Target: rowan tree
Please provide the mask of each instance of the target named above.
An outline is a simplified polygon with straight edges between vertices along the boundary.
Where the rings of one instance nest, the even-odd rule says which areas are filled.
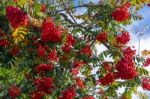
[[[7,99],[132,99],[132,93],[136,93],[137,88],[141,86],[146,90],[150,90],[150,85],[149,72],[144,67],[150,65],[150,58],[145,59],[144,57],[136,54],[136,50],[128,44],[131,39],[129,30],[128,32],[125,27],[133,22],[142,20],[142,17],[136,13],[145,6],[149,6],[149,0],[101,0],[97,3],[92,2],[86,3],[82,2],[74,3],[74,0],[1,0],[0,3],[0,80],[0,98]],[[97,55],[97,51],[102,50],[96,48],[96,45],[101,46],[101,45],[105,46],[106,50]],[[126,88],[123,94],[118,94],[117,90],[122,87]],[[85,11],[80,14],[79,10],[83,8]]]

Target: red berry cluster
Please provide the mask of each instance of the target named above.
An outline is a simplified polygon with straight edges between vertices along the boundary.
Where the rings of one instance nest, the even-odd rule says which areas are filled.
[[[59,58],[57,56],[57,52],[55,48],[54,49],[50,49],[52,50],[47,54],[47,53],[49,49],[49,47],[48,46],[44,46],[40,44],[39,43],[37,50],[38,56],[41,56],[39,57],[45,58],[46,56],[46,59],[50,62],[58,62]]]
[[[113,83],[115,79],[113,73],[109,72],[111,73],[106,74],[103,78],[99,79],[99,81],[103,86]]]
[[[10,50],[10,55],[15,56],[20,52],[20,48],[19,47],[15,47]]]
[[[106,71],[110,72],[111,70],[111,68],[108,62],[103,62],[103,64],[102,64]]]
[[[10,44],[8,40],[0,40],[0,46],[5,47],[9,46],[9,44]]]
[[[145,67],[150,65],[150,58],[147,58],[144,64]]]
[[[42,42],[51,42],[56,43],[61,41],[62,31],[60,28],[61,27],[55,26],[55,25],[52,19],[50,18],[46,18],[48,19],[45,19],[42,25],[42,31],[41,38]]]
[[[121,78],[122,79],[132,79],[136,77],[137,75],[137,73],[134,62],[133,61],[133,60],[126,58],[121,59],[118,63],[117,62],[116,68],[118,72],[117,73],[117,77]]]
[[[71,71],[72,74],[75,75],[79,74],[79,72],[80,68],[72,68]]]
[[[132,60],[132,59],[136,53],[136,50],[131,49],[131,47],[127,47],[126,49],[123,49],[123,53],[124,57]]]
[[[52,62],[56,62],[60,59],[57,57],[57,54],[56,49],[54,49],[48,54],[47,59]]]
[[[44,4],[42,4],[41,8],[41,12],[46,12],[46,5]]]
[[[15,99],[17,97],[21,94],[21,89],[19,88],[15,85],[11,86],[11,88],[9,90],[9,96],[13,99]]]
[[[46,72],[51,71],[52,71],[53,67],[53,63],[51,62],[58,61],[58,58],[56,53],[56,49],[52,49],[48,55],[47,54],[47,58],[49,62],[50,63],[46,64],[44,63],[39,65],[35,67],[36,72],[39,74],[39,77],[34,80],[33,83],[36,87],[36,88],[33,92],[32,90],[31,97],[33,99],[43,99],[43,97],[47,94],[51,94],[53,89],[54,89],[53,80],[53,78],[51,77],[47,77],[45,76]],[[39,51],[41,56],[45,56],[45,53],[46,55],[48,49],[50,49],[46,46],[41,46],[40,44],[40,49],[38,49],[42,51]],[[39,98],[38,96],[39,94]],[[42,49],[44,50],[41,50]]]
[[[59,97],[59,99],[74,99],[76,95],[76,91],[74,87],[70,87],[68,88],[62,92],[62,96]]]
[[[122,33],[116,37],[116,41],[120,44],[123,44],[124,45],[128,43],[130,39],[130,36],[128,32],[122,31]]]
[[[62,46],[62,49],[65,53],[69,53],[71,50],[73,46],[76,42],[75,38],[70,34],[68,34],[66,40],[65,44]]]
[[[68,34],[67,36],[66,43],[71,43],[69,44],[74,45],[76,42],[75,38],[71,35],[73,34]]]
[[[26,26],[28,23],[28,18],[27,14],[19,9],[18,7],[8,6],[6,9],[6,14],[8,19],[11,24],[11,26],[15,29],[21,26]]]
[[[53,65],[51,64],[41,64],[37,66],[36,65],[35,69],[38,74],[41,74],[38,76],[41,76],[33,80],[33,84],[35,85],[35,89],[36,90],[32,91],[31,96],[32,99],[43,99],[43,97],[47,94],[51,94],[54,88],[53,79],[52,77],[46,77],[45,74],[46,71],[52,71],[53,67]]]
[[[81,68],[81,67],[83,64],[83,62],[76,60],[73,62],[73,68]]]
[[[76,60],[74,60],[73,65],[73,67],[71,71],[73,75],[76,75],[80,72],[79,71],[83,64],[83,62]]]
[[[44,77],[42,78],[38,78],[34,80],[34,85],[36,86],[36,90],[42,92],[46,94],[51,94],[52,92],[53,87],[54,89],[53,83],[53,79],[50,77]]]
[[[91,96],[87,95],[89,96],[85,96],[81,99],[96,99],[92,96]]]
[[[87,57],[91,57],[92,56],[92,52],[91,47],[90,45],[86,45],[85,47],[80,50],[80,53],[87,56]]]
[[[135,65],[133,61],[134,56],[135,54],[135,50],[133,50],[129,47],[125,48],[127,49],[123,49],[124,58],[123,58],[119,61],[118,62],[116,66],[116,68],[118,72],[116,73],[117,77],[121,78],[122,79],[132,79],[136,77],[137,75],[137,73]]]
[[[47,54],[46,53],[47,47],[45,46],[39,45],[37,50],[38,56],[43,57]]]
[[[114,19],[115,20],[119,22],[125,21],[129,19],[130,15],[129,11],[128,10],[129,6],[130,8],[130,3],[129,3],[125,4],[125,5],[121,7],[116,9],[116,10],[111,13],[113,14],[111,14]]]
[[[72,46],[68,44],[64,44],[66,45],[62,46],[62,51],[66,52],[64,53],[69,53],[71,51],[72,47]]]
[[[45,94],[43,92],[37,91],[33,91],[31,94],[31,99],[43,99],[43,98]]]
[[[41,64],[37,66],[36,65],[35,69],[37,73],[39,73],[47,71],[51,71],[53,69],[53,65],[51,64]]]
[[[84,81],[82,80],[78,77],[79,78],[75,78],[76,82],[76,85],[81,89],[85,88],[84,87]]]
[[[53,67],[53,63],[51,62],[55,61],[59,61],[58,60],[56,53],[56,50],[54,49],[48,54],[47,58],[49,62],[50,60],[49,64],[44,64],[44,63],[39,65],[35,67],[36,72],[38,73],[40,77],[36,78],[33,83],[35,83],[33,84],[37,87],[36,88],[31,94],[31,98],[34,99],[37,97],[39,97],[38,98],[37,99],[43,99],[42,98],[47,94],[51,94],[54,87],[53,82],[53,78],[51,77],[46,77],[45,75],[46,71],[52,71]],[[47,51],[47,46],[46,49]],[[37,96],[40,95],[38,96],[40,97]]]
[[[143,89],[150,90],[150,79],[145,77],[145,78],[142,79],[142,85]]]
[[[106,42],[107,40],[107,32],[103,32],[99,33],[96,37],[96,40],[100,42]]]

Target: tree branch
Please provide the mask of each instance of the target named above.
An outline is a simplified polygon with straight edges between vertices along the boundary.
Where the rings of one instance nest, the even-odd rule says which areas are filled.
[[[71,24],[71,25],[66,26],[69,27],[77,27],[75,26],[80,27],[85,29],[87,28],[83,26],[80,24],[76,24],[70,20],[66,14],[64,13],[59,13],[64,19],[65,20]]]
[[[65,8],[66,10],[67,8],[67,12],[75,23],[77,24],[77,23],[70,11],[67,7],[65,3],[64,2],[63,0],[63,4]]]
[[[101,6],[103,5],[95,4],[96,5],[92,4],[84,4],[82,5],[76,6],[68,8],[65,8],[61,10],[57,10],[56,13],[57,13],[67,10],[79,8],[89,7],[98,6],[96,7]]]
[[[71,21],[66,14],[62,13],[59,13],[65,20],[71,24],[73,24],[75,23]]]

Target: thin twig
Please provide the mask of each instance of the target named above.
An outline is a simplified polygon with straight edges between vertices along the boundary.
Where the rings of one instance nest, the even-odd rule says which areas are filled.
[[[71,21],[66,14],[62,13],[59,13],[63,18],[71,24],[73,24],[75,23]]]
[[[68,8],[65,8],[61,10],[56,11],[56,13],[58,13],[66,10],[79,8],[84,7],[88,7],[90,5],[88,4],[85,4],[81,5]]]
[[[63,4],[67,12],[75,23],[77,24],[77,23],[70,11],[67,7],[64,1],[63,0]]]

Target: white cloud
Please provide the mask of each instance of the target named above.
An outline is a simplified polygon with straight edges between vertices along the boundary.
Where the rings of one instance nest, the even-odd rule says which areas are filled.
[[[146,50],[150,50],[150,37],[144,37],[144,36],[140,38],[140,43],[138,37],[134,34],[135,35],[131,35],[131,39],[132,38],[129,45],[132,46],[134,46],[137,51],[138,51],[138,49],[140,46],[140,50],[141,51]],[[139,42],[140,44],[141,45],[139,46]]]

